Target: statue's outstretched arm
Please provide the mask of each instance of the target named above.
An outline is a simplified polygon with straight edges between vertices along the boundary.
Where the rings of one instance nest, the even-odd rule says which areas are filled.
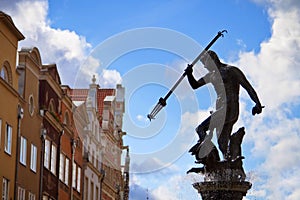
[[[247,79],[243,73],[238,68],[234,68],[235,74],[238,77],[236,77],[239,81],[240,85],[246,90],[250,97],[256,104],[252,111],[253,115],[261,113],[262,109],[262,105],[261,105],[260,101],[256,92]]]

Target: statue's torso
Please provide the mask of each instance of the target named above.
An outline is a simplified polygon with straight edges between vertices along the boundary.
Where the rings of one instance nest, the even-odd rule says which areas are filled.
[[[219,71],[211,72],[209,76],[209,80],[212,84],[216,92],[217,96],[216,105],[216,109],[226,108],[228,117],[232,118],[236,118],[238,114],[239,100],[239,89],[240,87],[239,80],[236,73],[234,72],[235,68],[236,67],[228,66],[224,66],[219,69]]]

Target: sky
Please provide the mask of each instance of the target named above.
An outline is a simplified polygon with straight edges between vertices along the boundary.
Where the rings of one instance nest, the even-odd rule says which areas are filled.
[[[87,88],[94,74],[101,88],[115,88],[117,83],[121,83],[126,89],[123,131],[128,132],[124,142],[130,146],[131,161],[130,172],[130,200],[139,200],[148,198],[153,200],[184,199],[200,199],[192,184],[203,179],[201,175],[189,174],[185,172],[195,166],[194,159],[187,151],[197,140],[194,128],[205,119],[214,108],[215,94],[211,86],[203,87],[195,91],[191,89],[185,78],[169,99],[166,106],[157,116],[151,123],[146,118],[160,97],[164,96],[182,74],[187,64],[193,60],[219,31],[226,29],[228,32],[213,45],[212,49],[217,52],[222,61],[240,68],[254,87],[262,103],[265,107],[261,115],[251,116],[251,109],[254,104],[242,88],[240,95],[240,115],[233,131],[244,125],[246,132],[242,146],[247,180],[253,184],[244,200],[278,199],[295,200],[300,199],[300,91],[299,55],[300,45],[300,0],[213,0],[209,1],[199,0],[130,1],[68,0],[0,0],[0,9],[11,16],[15,24],[27,39],[19,42],[19,48],[34,46],[38,47],[43,63],[56,63],[59,71],[62,83],[74,88]],[[194,68],[194,75],[199,78],[207,73],[199,62]]]

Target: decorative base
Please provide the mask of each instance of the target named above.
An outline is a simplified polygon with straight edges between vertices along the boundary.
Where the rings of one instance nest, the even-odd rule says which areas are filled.
[[[205,181],[207,182],[202,182],[194,183],[193,186],[198,192],[201,196],[203,200],[242,200],[244,195],[245,197],[247,192],[251,187],[253,185],[249,182],[245,181],[240,182],[220,181]]]
[[[245,197],[247,192],[251,187],[253,185],[249,182],[245,181],[246,176],[242,169],[231,169],[226,167],[230,166],[226,163],[224,163],[225,168],[221,170],[215,170],[208,172],[204,172],[204,181],[202,182],[194,183],[193,186],[198,192],[202,197],[203,200],[242,200],[244,195]]]
[[[199,142],[191,148],[190,152],[195,155],[197,163],[203,164],[203,167],[193,168],[186,172],[191,174],[191,172],[203,174],[204,176],[204,181],[202,182],[194,183],[193,186],[198,192],[201,196],[203,200],[242,200],[244,196],[246,196],[248,190],[251,188],[252,184],[249,182],[245,181],[246,177],[243,167],[243,160],[244,158],[241,154],[241,145],[243,137],[245,134],[244,128],[242,127],[235,133],[230,136],[230,142],[228,148],[228,154],[223,155],[225,159],[221,162],[219,156],[218,151],[214,145],[211,140]],[[208,152],[207,148],[211,149],[209,153],[205,156],[201,156],[201,151]]]

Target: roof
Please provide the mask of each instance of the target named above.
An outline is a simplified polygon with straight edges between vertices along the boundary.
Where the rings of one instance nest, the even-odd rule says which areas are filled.
[[[90,90],[86,89],[70,89],[68,92],[68,94],[72,100],[73,101],[86,101],[87,95],[88,97],[88,91]]]
[[[97,91],[97,102],[98,110],[99,114],[102,114],[104,105],[104,101],[107,97],[110,101],[113,98],[115,98],[116,92],[116,90],[114,89],[102,89],[98,88]],[[86,100],[88,96],[89,89],[71,89],[68,94],[72,100],[73,101],[86,101]]]
[[[59,75],[56,64],[44,64],[46,65],[42,65],[42,68],[47,70],[49,73],[49,74],[53,79],[54,80],[60,85],[61,85],[60,75]]]
[[[114,96],[115,94],[115,89],[98,89],[97,94],[98,112],[102,114],[104,106],[104,99],[108,96]]]

